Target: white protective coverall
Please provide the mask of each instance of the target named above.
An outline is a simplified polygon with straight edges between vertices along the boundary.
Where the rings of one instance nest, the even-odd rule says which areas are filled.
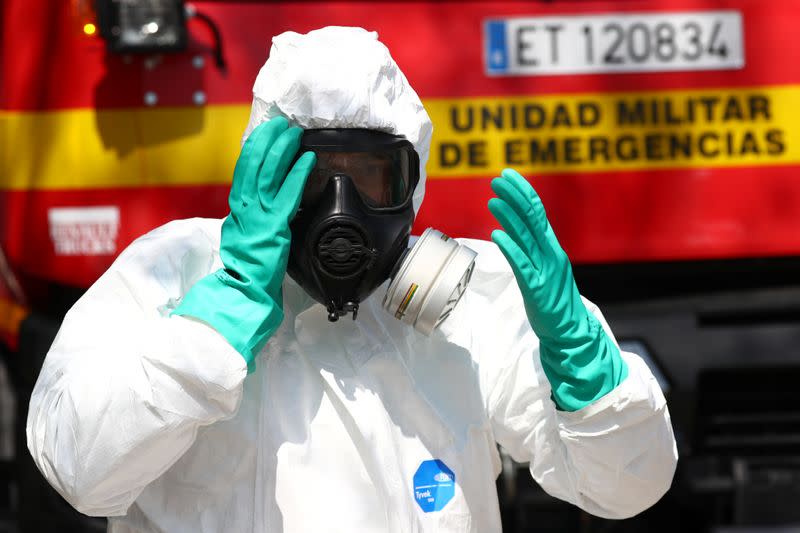
[[[382,310],[383,286],[360,306],[358,319],[328,323],[326,310],[287,277],[284,283],[284,321],[256,360],[257,370],[248,376],[244,360],[216,331],[201,322],[168,314],[194,283],[219,268],[220,220],[193,219],[172,222],[134,241],[69,312],[43,366],[31,400],[27,429],[29,451],[50,483],[81,513],[110,517],[111,532],[411,532],[415,531],[488,532],[501,530],[495,482],[500,470],[497,442],[518,461],[529,462],[532,476],[547,492],[599,516],[621,518],[633,515],[655,503],[671,485],[677,454],[666,402],[648,367],[634,354],[622,353],[630,374],[615,390],[577,412],[558,412],[539,361],[538,342],[527,320],[518,286],[504,257],[492,242],[461,240],[479,253],[471,284],[453,314],[428,338]],[[375,34],[356,29],[328,28],[303,36],[291,32],[274,38],[270,58],[257,78],[250,130],[261,121],[281,113],[304,127],[369,127],[406,135],[415,145],[425,170],[432,126],[418,98]],[[425,506],[425,491],[447,483],[438,495],[437,511]],[[597,307],[586,304],[608,330]],[[447,469],[429,469],[435,459]],[[330,62],[343,56],[351,59],[338,65]]]

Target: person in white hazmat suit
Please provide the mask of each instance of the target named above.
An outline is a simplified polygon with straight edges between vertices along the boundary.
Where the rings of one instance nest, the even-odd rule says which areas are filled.
[[[494,243],[467,239],[449,240],[433,231],[405,253],[411,222],[422,201],[432,125],[422,103],[375,33],[356,28],[329,27],[302,35],[290,31],[274,38],[270,54],[255,83],[253,107],[230,193],[231,214],[224,220],[192,219],[171,222],[134,241],[68,313],[43,366],[31,399],[27,428],[28,448],[43,475],[71,505],[86,515],[108,516],[111,532],[488,532],[501,530],[495,481],[501,470],[498,442],[518,461],[529,463],[532,477],[551,494],[600,517],[627,518],[653,505],[670,487],[677,455],[668,409],[654,377],[637,355],[621,352],[599,310],[577,293],[567,258],[554,236],[537,195],[525,179],[509,169],[491,183],[496,196],[488,206],[505,230],[493,233]],[[442,265],[433,248],[462,262],[455,275],[407,290],[393,285],[409,276],[406,267],[430,273]],[[414,308],[415,290],[432,292],[447,285],[449,304]]]

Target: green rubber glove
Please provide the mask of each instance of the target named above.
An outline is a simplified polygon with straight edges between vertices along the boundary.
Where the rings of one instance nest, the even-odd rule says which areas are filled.
[[[316,155],[310,152],[304,154],[289,168],[299,148],[302,131],[299,127],[289,127],[287,119],[279,117],[259,125],[246,140],[236,165],[229,199],[230,213],[222,225],[220,253],[224,268],[203,278],[190,289],[172,314],[194,317],[203,321],[218,331],[244,358],[251,372],[254,368],[254,358],[283,320],[282,284],[286,272],[291,238],[289,224],[298,208],[307,177],[316,163]]]
[[[506,231],[495,230],[491,236],[510,264],[522,294],[528,319],[540,342],[540,353],[543,369],[552,387],[554,400],[559,408],[566,411],[575,411],[590,404],[615,388],[627,375],[628,370],[617,347],[605,332],[599,322],[584,306],[573,277],[569,259],[561,247],[548,221],[540,198],[525,178],[512,169],[507,169],[490,183],[497,197],[489,200],[488,208]]]

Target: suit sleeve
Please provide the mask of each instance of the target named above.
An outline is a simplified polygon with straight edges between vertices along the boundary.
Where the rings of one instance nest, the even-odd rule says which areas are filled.
[[[203,323],[180,317],[169,317],[169,311],[194,282],[212,271],[217,258],[218,222],[195,220],[173,222],[133,242],[68,313],[45,360],[31,398],[27,422],[28,449],[41,472],[58,492],[81,513],[97,516],[123,515],[145,487],[175,463],[192,444],[200,427],[235,415],[241,398],[246,369],[244,359],[215,331]]]
[[[463,330],[465,317],[480,317],[470,328],[482,334],[470,336],[471,351],[478,363],[485,405],[496,441],[518,462],[528,463],[533,478],[551,495],[574,504],[594,515],[607,518],[626,518],[641,512],[654,504],[670,488],[677,461],[677,451],[667,404],[658,383],[645,363],[636,354],[621,352],[629,371],[627,377],[608,393],[576,412],[559,411],[551,398],[551,389],[539,360],[539,343],[526,318],[521,295],[512,274],[493,245],[473,241],[467,245],[479,248],[480,257],[466,298],[467,308],[459,313]],[[586,306],[597,318],[612,340],[613,333],[597,307],[585,299]]]

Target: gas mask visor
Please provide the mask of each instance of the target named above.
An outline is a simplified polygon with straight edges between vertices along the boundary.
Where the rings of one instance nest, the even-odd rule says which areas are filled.
[[[411,249],[407,246],[414,219],[412,196],[419,179],[419,159],[411,143],[405,138],[377,131],[360,129],[305,130],[299,152],[314,151],[318,161],[308,178],[297,216],[292,222],[292,243],[288,273],[314,299],[326,306],[329,320],[334,321],[349,313],[356,319],[360,303],[386,281],[391,280],[382,305],[391,315],[428,335],[449,315],[464,292],[474,267],[475,252],[431,228],[427,229]]]
[[[412,144],[404,138],[376,131],[360,129],[320,129],[306,131],[302,139],[301,152],[314,151],[317,157],[317,163],[308,178],[301,202],[301,208],[311,207],[319,201],[331,179],[337,176],[348,176],[369,209],[395,209],[403,207],[409,200],[419,179],[419,160]]]

